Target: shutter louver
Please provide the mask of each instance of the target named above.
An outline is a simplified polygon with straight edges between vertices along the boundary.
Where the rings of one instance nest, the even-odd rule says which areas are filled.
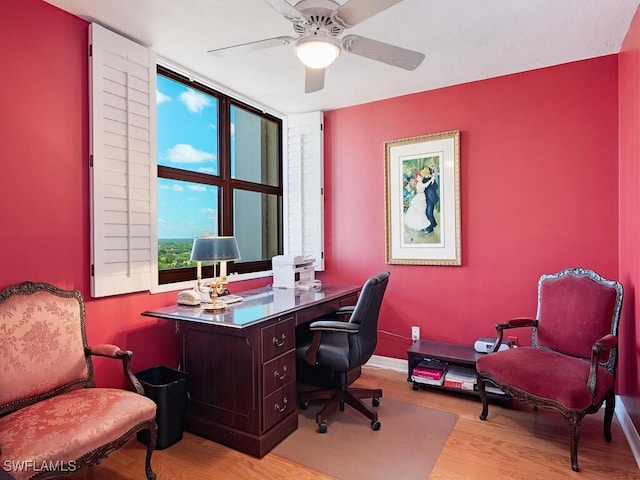
[[[91,284],[91,296],[98,297],[147,290],[151,287],[152,248],[156,248],[155,222],[152,206],[156,188],[155,131],[155,92],[156,88],[155,57],[151,50],[116,34],[96,24],[91,24],[89,40],[91,44],[90,75],[91,97],[91,153],[93,157],[91,172],[92,223],[91,246],[93,273]]]
[[[323,153],[323,112],[318,112],[287,116],[287,146],[286,189],[285,236],[286,240],[285,249],[287,254],[311,256],[315,259],[315,270],[324,270],[324,243],[323,232],[324,228]]]

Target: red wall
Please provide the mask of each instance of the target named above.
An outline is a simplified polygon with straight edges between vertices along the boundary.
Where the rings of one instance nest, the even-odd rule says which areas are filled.
[[[390,269],[391,277],[381,318],[378,354],[405,359],[412,325],[420,326],[423,338],[472,344],[476,338],[495,335],[494,323],[516,316],[536,316],[537,280],[541,274],[576,266],[590,268],[609,278],[618,278],[618,128],[617,55],[599,58],[331,111],[325,114],[326,256],[326,281],[350,283],[360,282],[379,270]],[[458,129],[460,133],[460,155],[462,267],[385,265],[385,216],[384,141]],[[520,332],[519,341],[527,344],[531,333]]]
[[[620,171],[620,234],[620,278],[625,288],[625,297],[620,329],[621,346],[618,390],[637,430],[640,426],[640,374],[638,367],[640,356],[640,333],[638,329],[639,310],[638,291],[634,288],[640,280],[640,257],[638,250],[640,235],[640,219],[638,215],[640,208],[640,196],[637,189],[640,183],[640,11],[638,10],[634,18],[619,55],[619,97],[620,139],[619,143]]]

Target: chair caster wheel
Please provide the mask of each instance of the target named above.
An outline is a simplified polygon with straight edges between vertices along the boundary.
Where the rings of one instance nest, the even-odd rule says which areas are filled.
[[[309,406],[309,402],[307,401],[300,401],[299,404],[299,408],[302,410],[307,410]]]
[[[372,420],[371,425],[372,430],[376,431],[380,430],[381,426],[381,423],[378,421],[373,421]]]
[[[415,390],[419,390],[419,385],[417,383],[413,383],[412,387],[414,391]]]
[[[372,398],[372,406],[376,407],[379,406],[380,402],[378,398]]]
[[[318,433],[322,433],[322,434],[327,432],[327,424],[323,422],[318,425],[318,430],[317,428]]]

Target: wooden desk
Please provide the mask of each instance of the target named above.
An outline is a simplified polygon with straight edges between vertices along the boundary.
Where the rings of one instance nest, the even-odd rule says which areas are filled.
[[[204,312],[202,307],[191,307],[174,305],[146,312],[141,315],[177,321],[182,344],[182,369],[188,373],[189,396],[185,421],[185,430],[257,457],[262,457],[297,428],[295,327],[329,313],[342,306],[355,305],[360,287],[351,286],[323,285],[320,289],[305,291],[263,288],[237,293],[243,297],[243,301],[227,307],[226,313],[213,314]]]

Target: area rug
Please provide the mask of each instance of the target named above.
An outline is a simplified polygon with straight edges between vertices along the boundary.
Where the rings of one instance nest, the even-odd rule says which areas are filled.
[[[289,460],[342,480],[423,480],[427,479],[457,420],[457,415],[389,398],[382,397],[377,408],[381,427],[380,431],[373,431],[368,419],[347,405],[344,412],[336,411],[327,422],[328,430],[323,434],[317,433],[315,416],[324,404],[320,402],[312,402],[306,411],[298,410],[299,425],[297,430],[277,446],[272,452]]]

